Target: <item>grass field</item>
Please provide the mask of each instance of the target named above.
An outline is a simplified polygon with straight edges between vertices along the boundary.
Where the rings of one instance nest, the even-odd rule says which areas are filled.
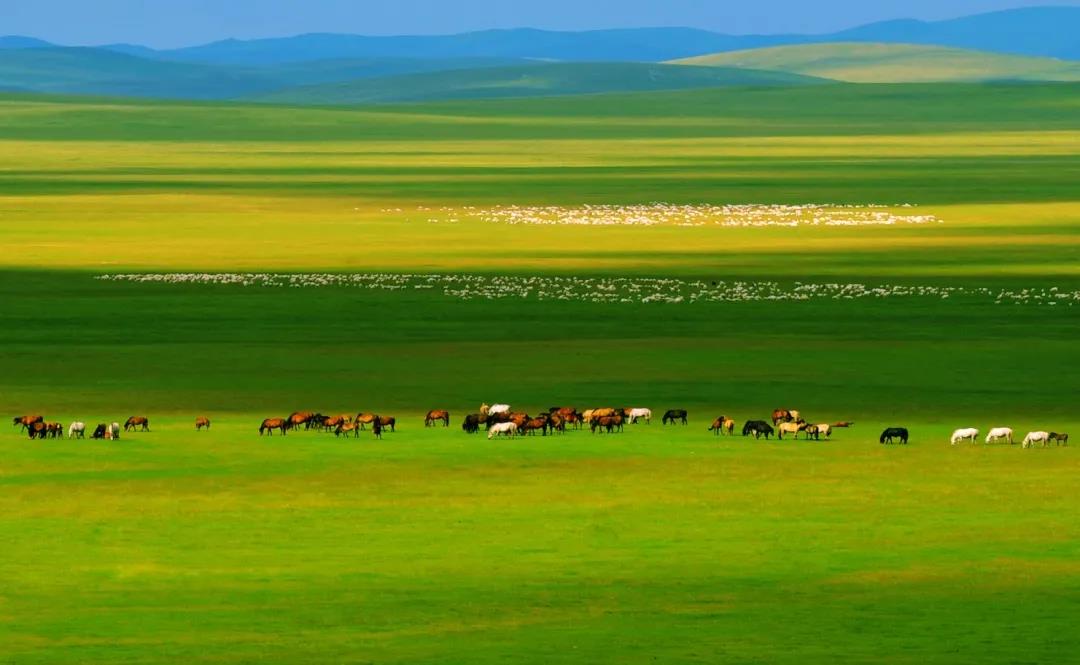
[[[1076,431],[1080,262],[1080,96],[1075,85],[839,85],[783,90],[738,90],[346,109],[6,97],[0,105],[0,385],[4,412],[95,423],[148,414],[154,430],[112,442],[29,441],[13,427],[0,434],[0,575],[0,662],[286,662],[1042,662],[1068,659],[1078,646],[1071,624],[1080,577],[1075,455],[1071,448],[949,447],[948,433],[963,426]],[[495,399],[534,412],[556,404],[689,408],[690,427],[637,426],[619,437],[572,432],[563,437],[492,442],[460,432],[461,415]],[[762,418],[777,406],[797,407],[816,421],[855,420],[857,425],[820,444],[717,439],[705,430],[713,417]],[[396,414],[403,426],[380,441],[307,434],[259,439],[260,419],[306,409]],[[243,273],[277,273],[303,287],[95,279],[122,273]],[[780,225],[795,208],[703,209],[727,204],[833,205],[802,216],[862,220],[849,225]],[[686,205],[694,223],[632,224],[657,201]],[[888,424],[912,429],[911,446],[880,447],[876,435]],[[449,431],[419,426],[429,407],[453,411]],[[540,224],[550,216],[618,223]],[[199,413],[215,420],[209,434],[191,431]],[[337,283],[353,273],[378,282]]]
[[[877,83],[969,81],[1080,81],[1080,66],[1074,61],[1022,56],[928,45],[849,42],[785,46],[728,52],[685,59],[676,62],[697,66],[739,67],[801,74],[848,82]]]

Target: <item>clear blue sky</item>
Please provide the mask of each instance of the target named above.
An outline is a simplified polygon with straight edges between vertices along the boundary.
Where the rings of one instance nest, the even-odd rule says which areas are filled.
[[[130,41],[157,47],[176,47],[232,37],[245,39],[313,32],[332,32],[376,35],[449,33],[491,28],[530,27],[573,30],[613,27],[688,26],[735,34],[794,32],[826,32],[878,20],[897,18],[941,19],[1014,7],[1048,5],[1080,5],[1076,0],[705,0],[43,0],[0,0],[0,34],[33,36],[64,44],[83,45]]]

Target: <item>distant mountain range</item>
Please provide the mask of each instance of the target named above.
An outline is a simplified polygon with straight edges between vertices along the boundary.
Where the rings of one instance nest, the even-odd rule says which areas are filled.
[[[268,65],[330,59],[388,58],[431,59],[460,58],[499,58],[571,61],[623,61],[658,62],[706,54],[784,45],[833,42],[866,42],[928,44],[1006,53],[1080,60],[1080,7],[1044,7],[1008,10],[936,22],[905,20],[880,22],[825,35],[728,35],[687,28],[658,28],[564,32],[527,29],[486,31],[440,36],[375,37],[337,34],[309,34],[292,37],[243,41],[231,40],[172,50],[157,50],[130,44],[105,45],[100,48],[145,58],[208,64],[249,65]],[[0,37],[0,48],[37,48],[54,46],[29,37]]]
[[[296,104],[360,104],[459,98],[506,97],[684,89],[700,87],[807,85],[835,80],[859,82],[1040,80],[1075,81],[1080,57],[1080,6],[1013,10],[939,22],[899,21],[877,23],[829,35],[732,36],[685,28],[663,28],[569,32],[533,30],[498,30],[443,36],[372,37],[324,34],[246,41],[230,40],[176,50],[156,50],[131,43],[94,47],[62,47],[29,37],[0,37],[0,92],[82,94],[189,99],[240,99]]]

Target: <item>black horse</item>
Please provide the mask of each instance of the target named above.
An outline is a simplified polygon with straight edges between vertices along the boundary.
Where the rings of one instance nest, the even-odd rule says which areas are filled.
[[[480,429],[481,425],[484,421],[484,417],[479,414],[470,414],[465,417],[462,427],[463,431],[469,434],[477,433]]]
[[[892,444],[894,439],[898,439],[900,443],[905,445],[908,443],[909,433],[906,428],[898,427],[885,429],[880,437],[879,442],[882,444]]]
[[[756,440],[763,436],[768,439],[774,434],[774,430],[773,426],[762,420],[753,420],[745,422],[742,432],[743,437],[753,434]]]
[[[677,421],[682,423],[684,425],[688,425],[688,415],[686,410],[668,410],[664,415],[661,422],[665,425],[669,424],[676,424]]]
[[[96,426],[96,427],[92,435],[92,439],[105,439],[108,426],[105,424],[100,424]]]

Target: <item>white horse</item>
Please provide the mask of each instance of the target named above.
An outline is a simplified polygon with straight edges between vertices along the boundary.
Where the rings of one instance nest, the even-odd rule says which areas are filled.
[[[509,436],[513,436],[517,434],[517,425],[513,422],[506,422],[504,423],[499,423],[491,426],[488,431],[488,440],[492,439],[496,436],[502,435]]]
[[[106,439],[120,439],[120,426],[118,422],[114,422],[106,428]]]
[[[828,424],[818,424],[817,428],[819,436],[824,436],[830,439],[831,435],[832,426]]]
[[[965,428],[954,431],[949,442],[954,446],[962,441],[968,441],[971,443],[975,443],[979,434],[979,430],[975,428]]]
[[[72,422],[69,427],[68,432],[68,437],[69,439],[77,437],[80,438],[84,438],[85,434],[85,429],[86,427],[84,422]]]
[[[495,415],[506,414],[510,413],[511,409],[510,405],[506,404],[496,404],[488,408],[488,415]]]
[[[1022,445],[1023,448],[1033,448],[1036,443],[1041,443],[1043,447],[1047,447],[1049,442],[1049,433],[1045,431],[1035,431],[1033,432],[1029,432],[1024,439]]]
[[[629,414],[629,418],[633,424],[640,418],[644,418],[647,424],[651,424],[651,419],[652,413],[650,409],[646,408],[631,408]]]
[[[1003,427],[998,427],[990,430],[985,440],[985,444],[995,443],[1004,441],[1011,445],[1014,443],[1014,433],[1011,428]]]
[[[801,420],[801,415],[799,410],[788,410],[792,421],[797,422]]]

